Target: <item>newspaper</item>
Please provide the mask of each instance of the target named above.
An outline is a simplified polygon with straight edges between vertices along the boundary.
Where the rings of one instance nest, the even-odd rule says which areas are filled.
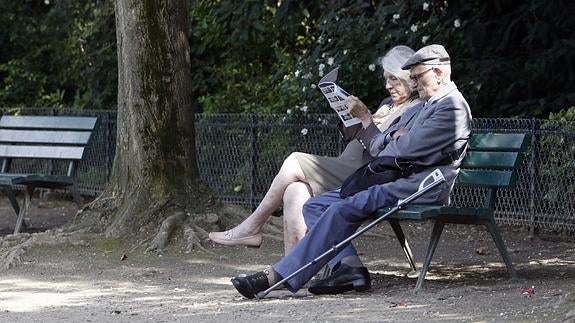
[[[346,98],[351,95],[335,83],[337,79],[339,66],[337,67],[325,75],[319,82],[318,86],[328,101],[331,108],[335,110],[345,127],[349,127],[361,123],[361,120],[352,116],[349,112],[349,110],[345,104]]]

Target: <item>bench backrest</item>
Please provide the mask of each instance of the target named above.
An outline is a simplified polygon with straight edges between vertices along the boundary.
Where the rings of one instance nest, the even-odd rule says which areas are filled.
[[[492,207],[495,199],[495,191],[499,188],[504,188],[513,186],[517,180],[517,170],[521,164],[524,153],[529,144],[530,135],[522,133],[477,133],[472,134],[468,142],[467,153],[463,161],[457,180],[458,185],[482,187],[489,188],[485,203],[487,207]]]
[[[4,158],[1,172],[7,172],[11,159],[44,159],[77,161],[82,159],[86,148],[96,124],[97,118],[93,117],[62,117],[40,116],[3,116],[0,120],[0,158]]]

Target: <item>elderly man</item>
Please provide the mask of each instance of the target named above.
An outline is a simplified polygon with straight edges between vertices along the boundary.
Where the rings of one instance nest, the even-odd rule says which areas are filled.
[[[339,190],[328,192],[312,198],[304,205],[304,216],[309,232],[285,257],[264,271],[251,275],[232,278],[233,285],[245,298],[254,298],[256,294],[291,274],[351,235],[379,208],[390,206],[416,192],[421,181],[438,167],[444,175],[446,182],[430,191],[418,199],[417,203],[430,203],[449,204],[449,196],[459,169],[470,131],[471,112],[466,101],[450,78],[451,70],[449,55],[442,45],[431,45],[419,49],[401,68],[410,70],[411,79],[416,82],[419,95],[425,102],[405,113],[398,122],[383,133],[377,135],[370,143],[370,151],[373,156],[387,156],[415,166],[418,171],[389,183],[376,184],[351,196],[342,197]],[[342,293],[350,290],[363,291],[371,287],[369,272],[361,263],[353,246],[350,244],[330,259],[324,258],[288,280],[284,285],[291,291],[295,293],[303,286],[328,262],[333,274],[326,279],[311,281],[309,291],[315,294],[329,294]],[[363,103],[354,97],[348,103],[353,110],[361,110]]]

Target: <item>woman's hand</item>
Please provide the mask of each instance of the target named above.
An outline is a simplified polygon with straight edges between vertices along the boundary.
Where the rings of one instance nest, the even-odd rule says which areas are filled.
[[[372,116],[367,107],[360,99],[353,95],[346,98],[346,105],[351,115],[360,119],[362,123],[363,128],[367,128],[371,124],[372,120]]]

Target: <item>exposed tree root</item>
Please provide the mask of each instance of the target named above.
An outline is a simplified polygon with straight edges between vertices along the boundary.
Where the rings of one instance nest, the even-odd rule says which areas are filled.
[[[69,245],[79,245],[84,246],[89,244],[86,240],[89,236],[84,231],[66,232],[59,230],[54,231],[50,230],[44,232],[31,234],[25,233],[10,235],[0,239],[0,266],[6,269],[17,266],[23,262],[22,257],[29,248],[36,246],[52,246],[68,244]]]
[[[168,217],[163,221],[158,232],[152,241],[146,251],[160,251],[164,249],[169,244],[170,238],[173,234],[176,229],[181,226],[186,217],[184,212],[179,211],[175,214]]]

